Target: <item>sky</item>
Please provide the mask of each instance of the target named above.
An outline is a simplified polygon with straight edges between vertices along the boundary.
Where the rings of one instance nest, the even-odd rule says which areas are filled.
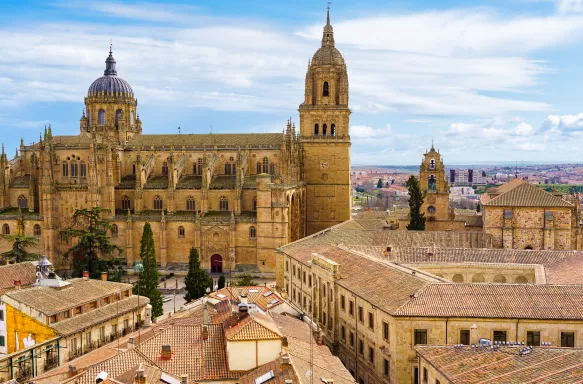
[[[583,133],[583,0],[498,0],[472,1],[440,0],[334,0],[330,6],[336,45],[346,59],[350,85],[350,110],[351,160],[353,165],[417,165],[433,141],[448,165],[484,162],[579,162]],[[38,141],[45,125],[51,125],[54,135],[77,135],[88,86],[103,73],[111,40],[119,76],[133,85],[145,133],[194,133],[261,132],[281,132],[290,116],[299,126],[298,107],[303,100],[304,80],[309,58],[319,48],[327,1],[295,0],[133,2],[58,0],[47,2],[0,0],[0,138],[11,158],[23,137],[26,144]]]

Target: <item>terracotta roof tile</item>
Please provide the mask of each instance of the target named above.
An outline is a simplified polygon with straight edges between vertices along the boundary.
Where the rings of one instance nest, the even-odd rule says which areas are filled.
[[[36,279],[36,262],[23,262],[21,263],[4,265],[0,267],[0,295],[13,288],[14,288],[14,280],[20,280],[23,287],[35,283]]]
[[[152,361],[148,360],[145,356],[136,350],[132,349],[124,352],[119,352],[114,356],[97,364],[88,367],[85,372],[66,381],[63,383],[88,384],[95,384],[95,377],[101,372],[107,372],[109,377],[116,377],[128,371],[142,363],[151,365],[155,365]]]
[[[249,146],[252,147],[280,147],[283,141],[283,135],[280,133],[267,133],[263,134],[249,133],[247,134],[237,133],[231,134],[168,134],[146,135],[137,135],[132,138],[129,143],[130,146],[160,146],[181,148],[183,146],[207,147],[222,146],[227,146],[232,148]]]
[[[264,312],[284,302],[280,295],[269,288],[265,286],[247,286],[243,287],[226,287],[210,294],[211,297],[224,301],[229,301],[240,304],[241,300],[240,294],[243,293],[247,295],[247,303],[255,305]]]
[[[237,325],[226,329],[225,334],[226,339],[230,341],[270,340],[282,339],[282,336],[277,327],[269,316],[257,313],[253,313],[240,321]]]
[[[274,377],[267,382],[270,384],[286,384],[286,380],[292,380],[292,384],[299,384],[300,382],[291,364],[281,364],[280,359],[277,359],[252,370],[239,378],[239,384],[255,384],[255,380],[261,376],[270,372],[273,371]]]
[[[574,207],[572,204],[537,187],[528,183],[523,183],[492,199],[483,205],[488,206],[505,206],[510,207],[514,206],[523,207]]]
[[[521,179],[514,179],[510,181],[499,186],[495,188],[492,188],[486,191],[480,198],[480,203],[485,204],[489,202],[489,201],[503,193],[507,192],[512,189],[527,182]]]

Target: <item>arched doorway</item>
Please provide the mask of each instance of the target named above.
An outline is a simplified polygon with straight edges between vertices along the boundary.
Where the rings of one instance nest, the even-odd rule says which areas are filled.
[[[211,273],[222,273],[223,269],[223,261],[222,257],[218,254],[214,254],[211,258]]]

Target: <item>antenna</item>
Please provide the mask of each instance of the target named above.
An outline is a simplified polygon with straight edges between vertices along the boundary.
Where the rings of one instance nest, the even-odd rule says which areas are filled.
[[[210,125],[210,133],[212,136],[212,125]]]
[[[178,129],[178,133],[181,134],[181,128],[179,125]]]

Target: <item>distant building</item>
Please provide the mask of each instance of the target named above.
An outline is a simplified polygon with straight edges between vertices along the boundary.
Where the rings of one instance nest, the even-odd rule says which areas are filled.
[[[487,184],[487,177],[482,171],[470,169],[451,169],[449,176],[449,182],[451,186],[482,186]]]

